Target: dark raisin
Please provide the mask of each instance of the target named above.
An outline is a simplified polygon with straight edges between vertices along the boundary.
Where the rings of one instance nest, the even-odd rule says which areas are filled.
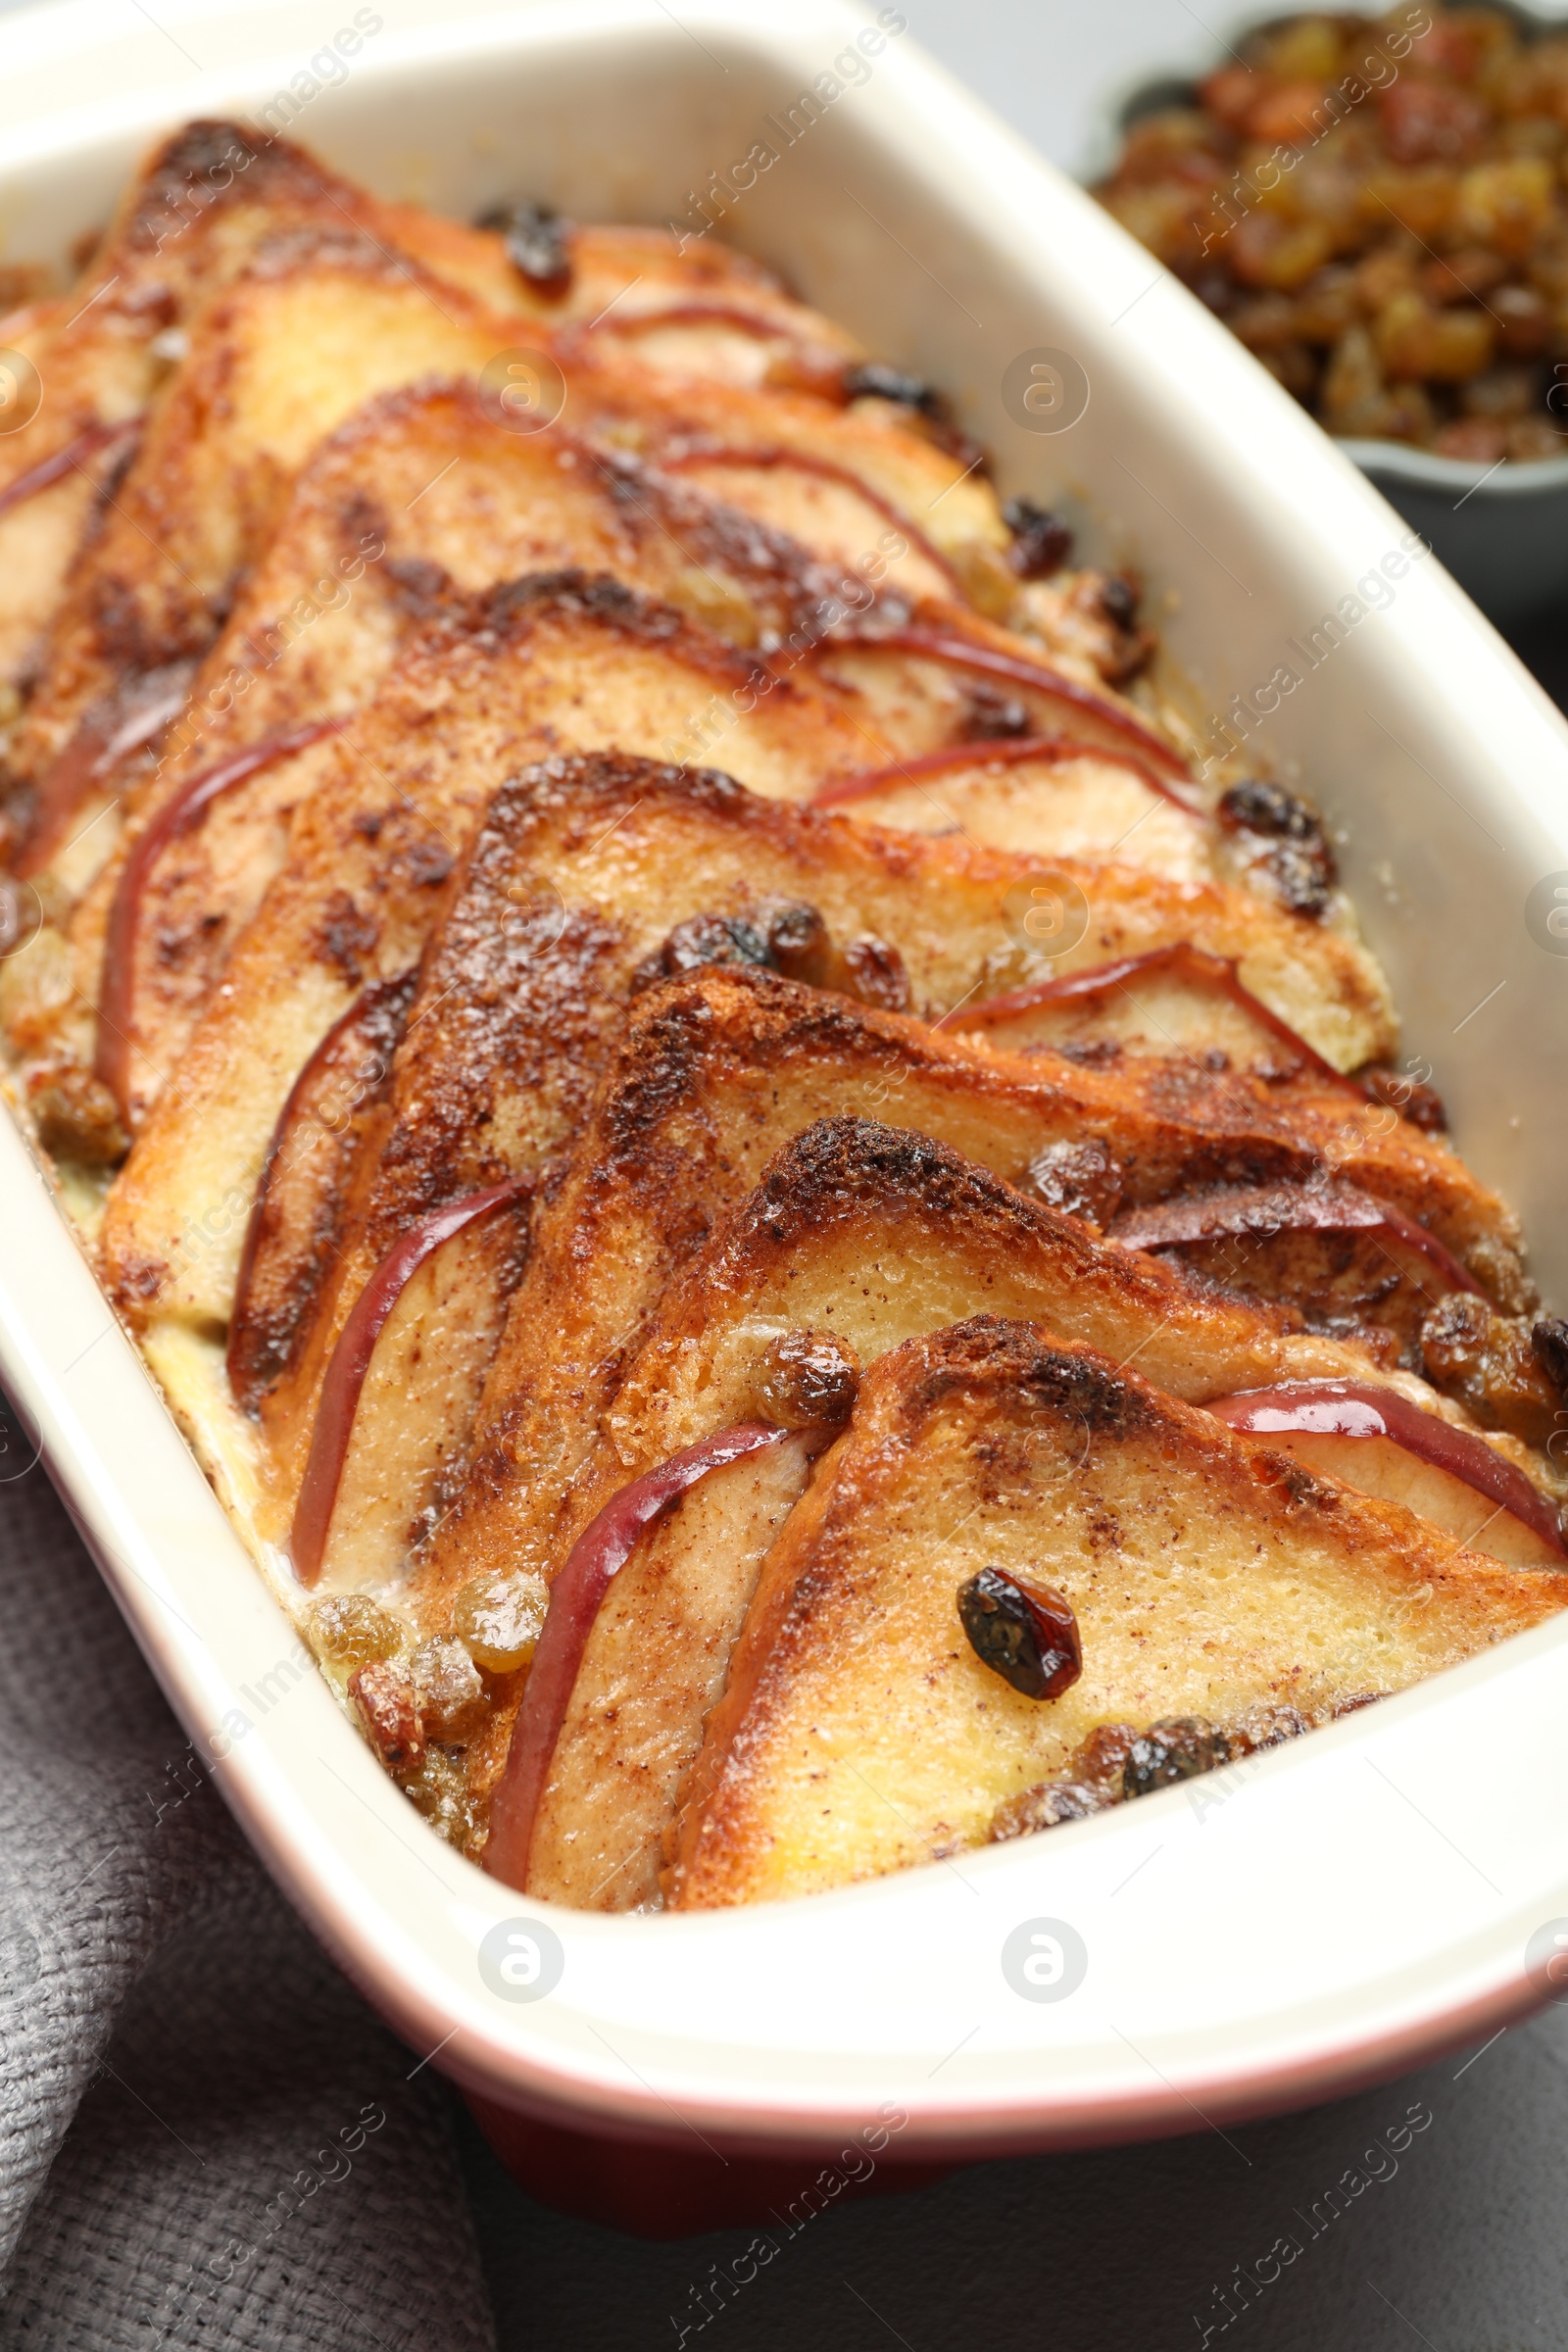
[[[1217,810],[1222,823],[1234,829],[1243,829],[1270,836],[1313,842],[1322,838],[1321,821],[1305,803],[1274,782],[1250,779],[1231,787],[1221,798]]]
[[[1366,1065],[1356,1073],[1358,1080],[1376,1101],[1397,1111],[1413,1125],[1428,1133],[1445,1133],[1447,1127],[1446,1108],[1440,1096],[1427,1084],[1413,1080],[1386,1065]]]
[[[1130,630],[1136,622],[1140,601],[1140,591],[1125,575],[1111,575],[1102,585],[1099,599],[1102,610],[1107,619],[1119,630]]]
[[[768,1418],[792,1429],[816,1425],[839,1426],[848,1420],[855,1406],[860,1376],[859,1360],[852,1348],[832,1335],[814,1331],[786,1332],[767,1345],[758,1385],[759,1398]]]
[[[1230,1743],[1225,1735],[1199,1719],[1178,1718],[1159,1721],[1134,1740],[1123,1773],[1123,1794],[1130,1799],[1217,1769],[1230,1761]]]
[[[1552,1317],[1536,1321],[1531,1333],[1531,1346],[1537,1363],[1555,1389],[1568,1398],[1568,1320]]]
[[[1081,1140],[1064,1139],[1045,1148],[1028,1166],[1027,1184],[1046,1204],[1104,1228],[1120,1206],[1124,1188],[1122,1171],[1102,1140],[1093,1137]]]
[[[976,683],[968,688],[968,708],[963,733],[965,741],[1006,740],[1028,736],[1034,729],[1032,713],[1024,703],[983,683]]]
[[[827,927],[818,909],[807,903],[788,903],[766,910],[766,938],[773,965],[784,976],[812,986],[825,986],[832,951]]]
[[[1336,1702],[1332,1710],[1332,1717],[1336,1719],[1378,1703],[1388,1693],[1378,1692],[1365,1692],[1347,1696]]]
[[[1304,1716],[1292,1705],[1258,1700],[1254,1702],[1233,1721],[1228,1734],[1232,1756],[1272,1748],[1291,1739],[1304,1735],[1309,1727]]]
[[[743,964],[771,968],[772,960],[767,937],[758,925],[744,918],[700,913],[675,926],[647,965],[656,967],[649,978],[667,977],[716,964]]]
[[[81,1064],[64,1061],[34,1076],[28,1098],[42,1145],[55,1156],[99,1169],[120,1165],[130,1146],[113,1094]]]
[[[987,1567],[961,1587],[957,1595],[958,1614],[971,1646],[979,1660],[1025,1696],[1039,1701],[1059,1696],[1078,1680],[1082,1670],[1082,1652],[1076,1621],[1069,1603],[1051,1587],[1014,1578],[999,1568]]]
[[[848,944],[842,954],[846,990],[866,1004],[894,1011],[905,1011],[910,1004],[910,988],[903,957],[895,947],[870,934]]]
[[[1013,538],[1007,559],[1012,569],[1026,581],[1050,578],[1069,561],[1075,540],[1071,529],[1054,514],[1020,497],[1007,500],[1003,510],[1004,519]]]
[[[1305,803],[1277,784],[1254,779],[1242,782],[1225,793],[1218,806],[1219,821],[1231,832],[1257,837],[1251,856],[1267,876],[1276,897],[1291,910],[1317,917],[1324,911],[1337,877],[1337,862],[1318,816]]]
[[[866,397],[876,397],[914,410],[934,421],[944,421],[948,414],[946,399],[938,390],[923,379],[886,364],[873,362],[847,368],[842,380],[845,400]]]
[[[546,299],[560,300],[571,283],[572,264],[569,247],[570,223],[549,206],[520,200],[495,208],[480,218],[478,226],[503,232],[509,260],[533,290]]]

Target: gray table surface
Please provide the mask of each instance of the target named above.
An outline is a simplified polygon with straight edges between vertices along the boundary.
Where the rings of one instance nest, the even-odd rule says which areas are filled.
[[[1129,2149],[973,2166],[914,2194],[844,2202],[801,2230],[710,2326],[716,2343],[783,2352],[1048,2346],[1054,2352],[1150,2352],[1220,2342],[1269,2352],[1521,2352],[1568,2347],[1568,2009],[1553,2009],[1485,2045],[1349,2101],[1259,2125]],[[547,2211],[516,2190],[460,2109],[463,2160],[504,2352],[569,2344],[574,2352],[628,2352],[696,2340],[694,2289],[748,2242],[750,2231],[653,2245]],[[1144,65],[1200,56],[1211,35],[1186,0],[1115,0],[1098,10],[1066,0],[903,0],[914,34],[1048,154],[1071,168],[1083,165],[1088,111],[1142,79]],[[1568,614],[1546,616],[1518,638],[1519,651],[1568,708]],[[1252,2268],[1283,2236],[1301,2249],[1264,2292],[1217,2300],[1240,2267]],[[1403,2119],[1428,2118],[1396,2156]],[[1232,12],[1212,14],[1217,38]]]

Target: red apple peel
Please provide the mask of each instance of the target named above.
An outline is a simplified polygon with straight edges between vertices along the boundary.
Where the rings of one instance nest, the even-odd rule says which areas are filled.
[[[895,650],[972,670],[1029,689],[1047,693],[1084,711],[1141,752],[1146,760],[1183,783],[1192,782],[1186,764],[1159,737],[1105,697],[1043,663],[939,627],[916,624],[867,633],[849,642],[863,650]]]
[[[218,799],[264,767],[294,755],[347,726],[347,718],[326,718],[266,738],[188,777],[131,845],[118,882],[107,927],[104,977],[99,1005],[95,1064],[97,1075],[115,1097],[123,1116],[128,1108],[138,934],[146,887],[161,857],[174,840],[194,828]]]
[[[142,429],[139,417],[112,424],[100,420],[88,426],[55,453],[19,475],[0,492],[0,516],[50,487],[97,454],[109,449],[115,456],[139,438]]]
[[[1555,1507],[1521,1471],[1477,1435],[1423,1410],[1395,1389],[1338,1380],[1285,1383],[1275,1388],[1240,1393],[1210,1401],[1204,1409],[1239,1432],[1265,1437],[1271,1433],[1386,1439],[1455,1479],[1517,1519],[1558,1557],[1568,1560]]]
[[[372,1273],[346,1320],[324,1376],[308,1460],[294,1515],[289,1549],[299,1582],[311,1588],[319,1576],[358,1404],[377,1341],[410,1279],[435,1250],[476,1219],[528,1194],[533,1180],[519,1177],[446,1205],[405,1233]]]
[[[1315,1074],[1367,1100],[1360,1082],[1342,1073],[1238,979],[1238,960],[1213,955],[1189,942],[1178,942],[1063,975],[1045,979],[977,1005],[966,1017],[967,1026],[985,1026],[1041,1005],[1076,1001],[1124,986],[1130,980],[1162,972],[1218,991],[1299,1056]]]
[[[694,1445],[621,1489],[580,1535],[552,1585],[549,1606],[514,1731],[506,1767],[493,1799],[490,1836],[483,1859],[486,1870],[520,1890],[525,1885],[534,1823],[586,1642],[611,1583],[629,1558],[641,1535],[677,1498],[712,1471],[797,1434],[783,1427],[755,1422],[734,1425]]]
[[[745,450],[719,444],[709,447],[698,445],[656,461],[664,471],[679,471],[700,466],[725,466],[761,469],[788,468],[849,487],[902,533],[916,554],[956,584],[955,567],[923,531],[883,495],[850,467],[820,456],[780,446]]]
[[[1149,1250],[1228,1235],[1261,1235],[1280,1230],[1339,1232],[1382,1229],[1431,1266],[1447,1288],[1486,1298],[1484,1287],[1437,1238],[1404,1211],[1349,1185],[1297,1184],[1286,1181],[1274,1186],[1230,1188],[1216,1193],[1180,1198],[1128,1211],[1111,1225],[1106,1237],[1130,1249]]]
[[[1036,761],[1063,764],[1083,758],[1104,760],[1135,773],[1146,788],[1196,819],[1203,814],[1139,756],[1060,734],[969,742],[912,756],[906,760],[839,777],[812,795],[811,806],[835,807],[957,769],[1013,765]]]

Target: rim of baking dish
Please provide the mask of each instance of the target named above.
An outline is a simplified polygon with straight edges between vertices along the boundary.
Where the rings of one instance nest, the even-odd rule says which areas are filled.
[[[1567,1922],[1568,1863],[1554,1729],[1568,1711],[1568,1619],[1544,1626],[1372,1710],[1213,1778],[1052,1833],[812,1899],[702,1916],[617,1918],[552,1910],[494,1884],[426,1830],[351,1731],[243,1550],[65,1226],[19,1130],[0,1120],[0,1371],[195,1748],[277,1878],[353,1979],[420,2052],[465,2085],[523,2110],[683,2146],[817,2149],[857,2130],[898,2132],[896,2153],[977,2153],[1194,2130],[1341,2091],[1503,2026],[1544,1996],[1526,1948]],[[0,77],[19,113],[6,176],[265,92],[291,36],[320,38],[297,0],[251,21],[230,19],[220,0],[180,0],[139,34],[104,0],[68,0],[0,23]],[[904,39],[862,94],[870,133],[1023,271],[1039,269],[1040,222],[1071,223],[1070,252],[1052,252],[1079,303],[1111,323],[1154,293],[1151,257]],[[655,0],[605,0],[449,17],[435,0],[395,7],[369,72],[390,95],[454,58],[520,72],[542,50],[638,37],[752,55],[805,76],[869,20],[832,0],[805,0],[784,27],[745,0],[689,0],[677,25]],[[1480,743],[1487,721],[1500,732],[1492,778],[1523,835],[1567,866],[1568,730],[1450,583],[1428,565],[1390,618],[1388,662],[1436,698],[1437,722]],[[1373,490],[1181,289],[1166,286],[1147,344],[1152,397],[1177,400],[1194,366],[1222,406],[1238,462],[1296,531],[1374,544],[1398,527]],[[214,38],[221,11],[226,62],[198,76],[154,55],[189,27]],[[1064,1976],[1050,1958],[1021,1984],[1018,1953],[1065,1953]]]

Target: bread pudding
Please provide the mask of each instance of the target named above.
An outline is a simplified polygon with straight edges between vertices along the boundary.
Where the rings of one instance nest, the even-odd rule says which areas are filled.
[[[73,290],[7,322],[52,397],[0,446],[0,642],[10,719],[0,829],[22,947],[0,965],[7,1086],[111,1298],[250,1549],[381,1764],[436,1832],[513,1886],[586,1909],[706,1908],[805,1893],[1062,1825],[1312,1730],[1543,1620],[1568,1601],[1560,1516],[1568,1326],[1541,1309],[1515,1218],[1451,1149],[1308,802],[1256,768],[1199,760],[1182,689],[1127,573],[1078,564],[1059,519],[997,489],[938,393],[858,343],[741,254],[637,227],[580,228],[521,200],[476,228],[370,199],[281,141],[202,122],[150,157]]]

